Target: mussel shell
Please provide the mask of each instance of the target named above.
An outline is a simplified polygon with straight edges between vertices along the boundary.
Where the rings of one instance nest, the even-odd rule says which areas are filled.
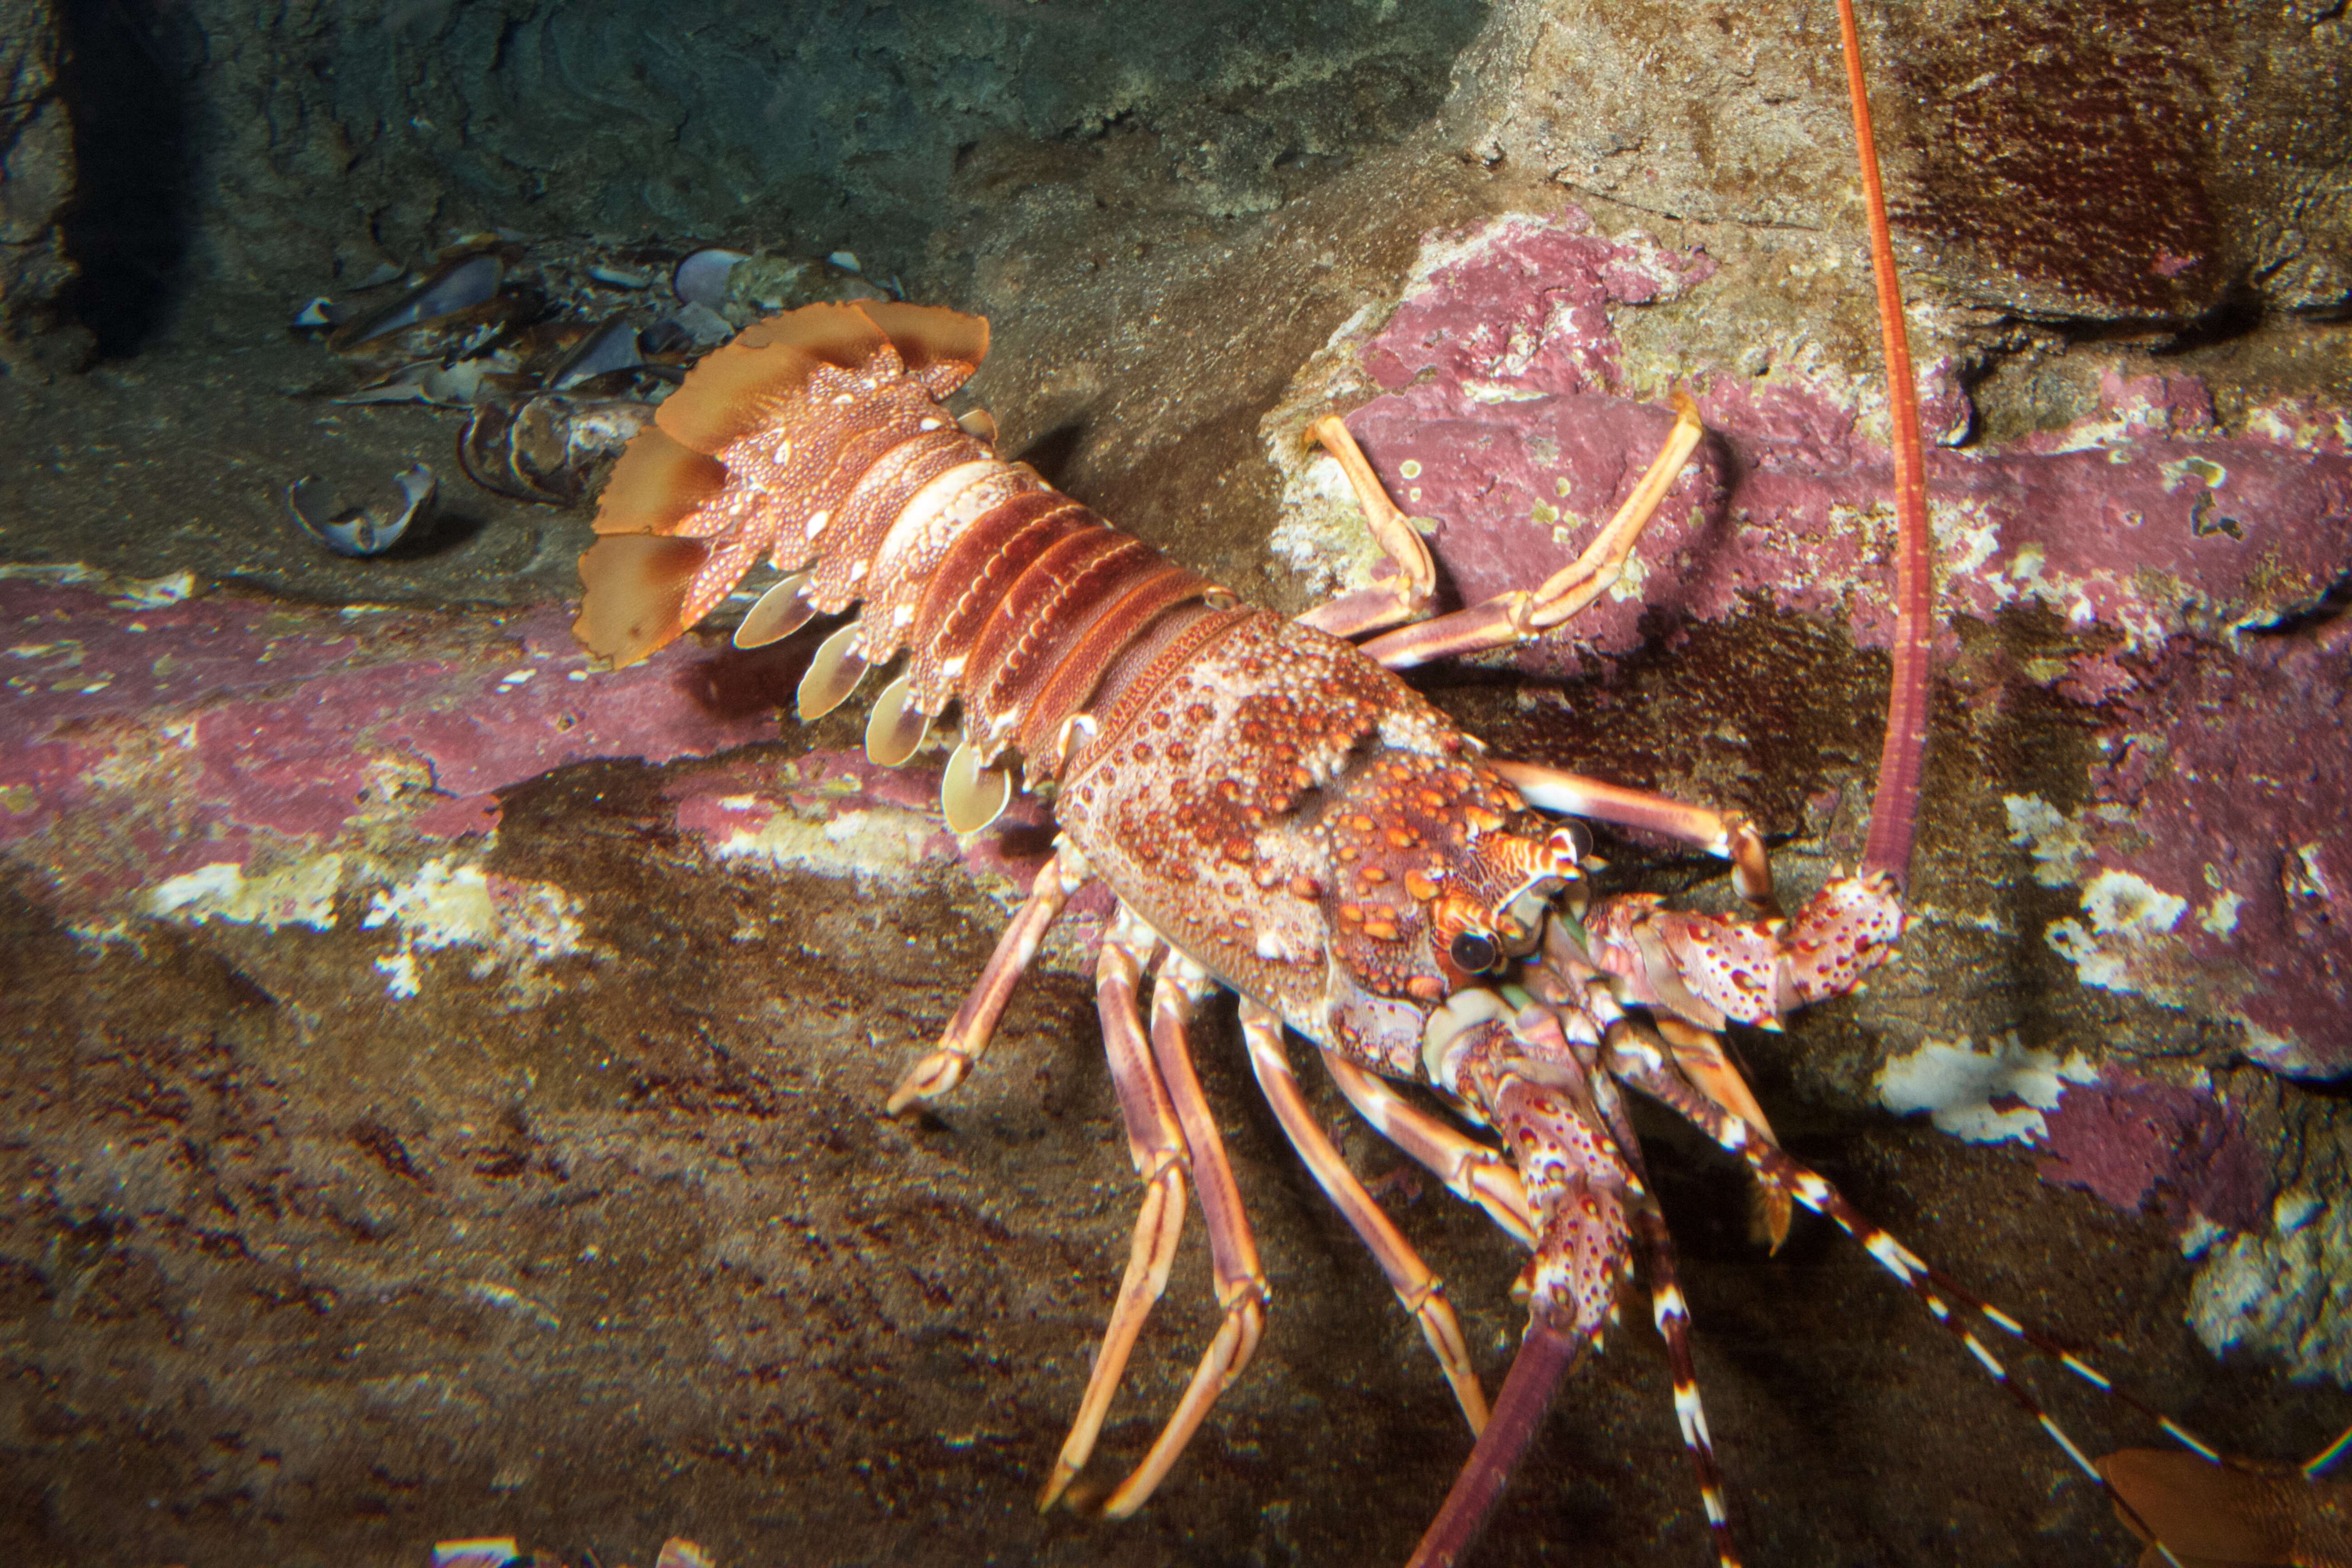
[[[548,387],[557,391],[568,390],[598,376],[635,368],[645,363],[635,328],[625,318],[614,317],[588,333],[546,377]]]
[[[456,258],[438,268],[412,289],[376,311],[353,319],[336,333],[331,344],[338,352],[346,352],[392,333],[478,309],[496,299],[504,278],[504,262],[496,252],[484,252]]]
[[[725,303],[729,291],[729,276],[737,264],[748,258],[746,254],[719,247],[707,247],[689,254],[679,262],[673,274],[673,288],[679,300],[715,310]]]
[[[487,404],[478,408],[457,443],[461,469],[478,485],[511,500],[544,504],[572,504],[585,494],[597,466],[616,456],[653,419],[654,405],[630,398],[587,398],[540,394],[514,405]]]
[[[530,503],[548,502],[551,498],[541,495],[513,472],[510,439],[515,414],[514,406],[500,401],[479,404],[456,440],[457,458],[461,471],[477,486],[509,500]]]
[[[461,361],[446,368],[433,360],[409,364],[358,390],[331,401],[344,405],[404,402],[417,402],[443,407],[472,407],[498,397],[529,390],[530,380],[501,366],[501,360],[495,355]]]
[[[388,515],[373,507],[336,510],[331,487],[315,476],[306,476],[288,487],[287,502],[299,525],[336,554],[355,558],[380,554],[394,547],[430,506],[436,493],[436,482],[429,467],[417,464],[394,477],[400,505]]]

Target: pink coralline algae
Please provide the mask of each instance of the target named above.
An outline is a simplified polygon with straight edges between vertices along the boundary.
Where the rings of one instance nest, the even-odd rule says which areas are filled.
[[[2181,637],[2150,658],[2124,660],[2105,706],[2105,759],[2089,778],[2090,805],[2066,817],[2032,817],[2011,807],[2019,836],[2042,864],[2045,881],[2084,888],[2083,918],[2057,923],[2049,939],[2092,983],[2244,1022],[2250,1054],[2282,1071],[2326,1078],[2352,1069],[2352,773],[2346,733],[2352,711],[2352,626],[2336,622],[2239,639],[2233,647]]]
[[[243,862],[256,851],[322,849],[380,825],[433,838],[487,829],[497,822],[496,792],[574,761],[624,755],[661,762],[773,738],[775,692],[762,689],[757,662],[714,656],[686,643],[632,670],[591,674],[556,605],[509,617],[346,612],[279,605],[224,595],[163,605],[129,606],[85,588],[0,579],[0,622],[9,629],[5,693],[0,695],[0,851],[38,871],[65,906],[85,911],[209,864]]]
[[[2252,410],[2231,435],[2197,377],[2106,374],[2092,415],[2013,443],[1928,453],[1942,616],[1986,617],[2039,605],[2084,636],[2083,647],[2032,677],[2116,716],[2092,810],[2065,817],[2036,800],[2011,804],[2044,882],[2081,886],[2088,921],[2058,921],[2048,936],[2088,982],[2238,1019],[2254,1055],[2283,1070],[2325,1076],[2352,1071],[2352,847],[2346,837],[2352,752],[2340,709],[2347,653],[2305,625],[2352,566],[2352,419],[2307,400]],[[1361,365],[1385,391],[1348,417],[1382,479],[1410,512],[1433,520],[1433,549],[1461,603],[1535,584],[1570,561],[1633,486],[1664,434],[1666,411],[1627,400],[1634,376],[1611,313],[1638,307],[1702,308],[1713,262],[1632,236],[1605,239],[1573,208],[1557,220],[1515,217],[1430,239],[1427,264],[1391,317],[1357,345]],[[1623,582],[1563,636],[1520,657],[1524,668],[1553,673],[1640,646],[1643,618],[1726,620],[1754,605],[1842,620],[1864,647],[1888,641],[1891,505],[1883,397],[1869,382],[1819,369],[1805,344],[1758,345],[1784,363],[1700,368],[1686,378],[1713,437],[1668,497]],[[1934,362],[1920,388],[1931,428],[1965,434],[1969,407],[1948,361]]]
[[[1668,426],[1664,409],[1628,404],[1625,352],[1609,311],[1684,300],[1715,274],[1712,261],[1632,237],[1603,239],[1574,208],[1557,221],[1518,217],[1432,240],[1436,264],[1358,353],[1383,393],[1348,416],[1382,479],[1411,512],[1435,520],[1433,547],[1463,603],[1534,584],[1569,562],[1633,486]],[[2097,415],[2010,447],[1929,453],[1944,613],[1987,616],[2008,605],[2039,601],[2080,626],[2118,626],[2137,641],[2269,621],[2315,603],[2343,570],[2352,509],[2352,458],[2324,424],[2265,417],[2260,434],[2227,437],[2216,426],[2210,396],[2193,376],[2107,377]],[[1633,648],[1643,611],[1720,621],[1751,603],[1846,619],[1865,646],[1888,641],[1887,522],[1862,521],[1892,494],[1880,393],[1803,367],[1751,374],[1726,365],[1687,382],[1714,437],[1670,495],[1642,546],[1638,582],[1579,621],[1576,644],[1607,655]],[[1931,427],[1966,428],[1966,403],[1948,362],[1937,362],[1920,389]]]
[[[2039,1173],[2047,1181],[2084,1190],[2124,1212],[2137,1212],[2153,1201],[2177,1229],[2188,1229],[2199,1220],[2229,1231],[2256,1230],[2268,1213],[2272,1183],[2267,1163],[2247,1137],[2235,1108],[2186,1088],[2147,1080],[2123,1069],[2108,1068],[2097,1085],[2069,1089],[2047,1119]]]
[[[499,793],[567,764],[607,757],[682,763],[663,783],[678,826],[722,859],[740,853],[837,876],[962,866],[968,874],[1024,889],[1051,852],[1051,817],[1037,797],[1021,795],[992,830],[961,843],[939,820],[937,768],[879,769],[856,752],[719,754],[778,738],[777,710],[790,702],[798,663],[787,649],[713,650],[689,638],[625,671],[595,671],[570,637],[566,608],[554,605],[508,616],[323,609],[221,595],[156,606],[130,605],[88,588],[0,578],[0,618],[11,630],[7,689],[0,694],[0,855],[30,870],[68,919],[104,923],[179,878],[202,889],[226,867],[258,871],[352,847],[388,852],[489,831],[499,823]],[[1100,922],[1099,899],[1073,910],[1081,938]],[[805,844],[773,829],[791,821],[810,825]],[[297,890],[331,898],[335,879]],[[294,905],[253,918],[299,918]],[[505,883],[493,873],[485,881],[495,901]]]

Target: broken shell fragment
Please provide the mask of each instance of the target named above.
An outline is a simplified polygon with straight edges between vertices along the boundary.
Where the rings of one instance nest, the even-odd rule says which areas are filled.
[[[549,388],[562,391],[600,375],[637,367],[644,363],[636,331],[625,319],[615,317],[589,334],[548,376]]]
[[[688,342],[701,348],[712,347],[731,338],[738,329],[716,310],[698,303],[688,303],[659,322],[646,334],[649,338],[665,328],[682,334]],[[662,347],[650,349],[655,353],[671,352],[669,344],[673,340],[665,334]]]
[[[394,477],[403,504],[388,517],[373,507],[336,510],[331,487],[314,476],[307,476],[289,486],[286,501],[299,525],[335,553],[352,558],[381,554],[398,542],[434,500],[437,485],[430,468],[417,464]]]
[[[503,391],[515,390],[519,378],[510,373],[501,373],[498,364],[487,359],[465,360],[446,369],[432,360],[406,365],[378,381],[332,401],[343,405],[403,402],[416,402],[448,407],[471,407]]]
[[[504,273],[503,262],[496,253],[477,253],[452,262],[436,270],[416,287],[383,309],[354,321],[337,335],[337,349],[348,350],[408,328],[476,309],[496,299]]]
[[[596,281],[612,287],[634,290],[648,288],[654,280],[654,273],[641,268],[629,268],[609,263],[591,263],[585,269],[588,277]]]
[[[289,324],[295,331],[338,327],[354,312],[352,306],[338,303],[326,296],[312,298],[299,309]]]
[[[370,268],[366,275],[346,285],[352,291],[358,292],[373,289],[395,281],[403,276],[404,268],[391,260],[379,258],[375,266]]]
[[[477,485],[513,500],[543,504],[568,505],[581,499],[597,465],[619,453],[653,418],[654,405],[631,399],[588,399],[541,394],[514,405],[488,402],[478,406],[457,442],[460,468]]]
[[[748,258],[745,253],[709,247],[689,255],[679,262],[673,275],[673,289],[682,301],[714,310],[723,305],[728,296],[729,275],[737,264]]]
[[[519,1541],[512,1537],[499,1538],[478,1538],[438,1542],[432,1549],[431,1568],[501,1568],[520,1554]]]

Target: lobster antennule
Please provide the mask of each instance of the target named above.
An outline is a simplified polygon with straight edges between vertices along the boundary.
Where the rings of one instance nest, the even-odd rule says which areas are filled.
[[[1960,1313],[1968,1311],[2020,1336],[2035,1352],[2050,1357],[2131,1407],[2147,1409],[2095,1368],[1937,1270],[1858,1210],[1822,1176],[1801,1164],[1743,1120],[1706,1097],[1665,1066],[1670,1053],[1653,1035],[1628,1021],[1626,1026],[1611,1029],[1601,1065],[1607,1073],[1667,1108],[1722,1148],[1745,1159],[1759,1178],[1785,1189],[1797,1202],[1834,1224],[1925,1308],[1939,1328],[1952,1336],[2082,1472],[2113,1499],[2129,1523],[2137,1518],[2133,1504],[2027,1389],[1984,1344]],[[2182,1568],[2182,1561],[2154,1531],[2143,1531],[2159,1561]],[[2214,1450],[2167,1418],[2161,1422],[2169,1433],[2210,1458]]]

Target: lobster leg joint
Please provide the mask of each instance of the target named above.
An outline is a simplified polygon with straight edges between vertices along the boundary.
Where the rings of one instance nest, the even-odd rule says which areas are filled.
[[[1064,842],[1034,879],[1029,899],[1004,932],[979,980],[944,1031],[940,1044],[907,1071],[886,1102],[886,1112],[896,1116],[919,1101],[933,1100],[958,1087],[984,1051],[1019,980],[1034,960],[1045,936],[1067,902],[1090,876],[1084,856]]]

